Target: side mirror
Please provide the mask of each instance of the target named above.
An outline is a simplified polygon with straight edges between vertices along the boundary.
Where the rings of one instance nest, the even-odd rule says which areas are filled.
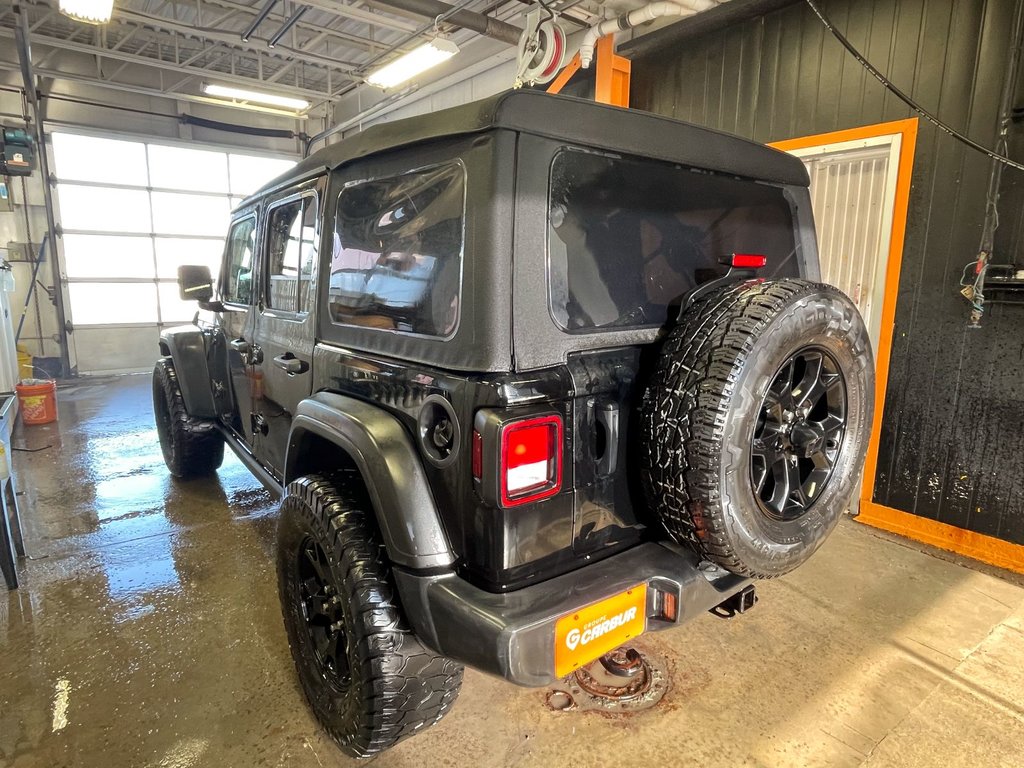
[[[180,298],[184,301],[190,301],[209,302],[212,298],[213,294],[211,273],[208,267],[204,265],[183,265],[178,267],[178,281]]]

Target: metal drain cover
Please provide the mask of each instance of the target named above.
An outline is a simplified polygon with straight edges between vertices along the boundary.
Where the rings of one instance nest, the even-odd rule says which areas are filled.
[[[608,712],[629,712],[647,709],[657,704],[665,694],[668,686],[664,660],[642,655],[636,648],[620,647],[555,683],[546,696],[546,704],[555,711],[594,710]]]

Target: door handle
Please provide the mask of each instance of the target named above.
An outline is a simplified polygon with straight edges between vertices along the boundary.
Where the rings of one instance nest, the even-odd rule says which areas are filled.
[[[257,365],[263,362],[263,358],[262,349],[257,345],[251,344],[244,339],[240,338],[229,341],[229,346],[240,355],[243,365]]]
[[[604,432],[604,450],[602,455],[598,457],[596,473],[598,477],[606,477],[611,475],[616,471],[619,446],[620,420],[620,413],[618,404],[614,402],[599,402],[596,408],[595,419],[597,428]]]
[[[295,357],[290,353],[287,353],[273,358],[275,365],[282,369],[290,375],[300,374],[305,372],[310,368],[308,363]]]

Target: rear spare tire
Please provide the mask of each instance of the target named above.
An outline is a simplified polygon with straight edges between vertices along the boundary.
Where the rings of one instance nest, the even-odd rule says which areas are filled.
[[[835,287],[796,279],[737,283],[698,298],[667,337],[642,402],[642,478],[648,503],[670,535],[733,573],[764,579],[785,574],[807,560],[833,529],[853,496],[863,465],[871,423],[873,395],[873,365],[868,334],[856,306]]]

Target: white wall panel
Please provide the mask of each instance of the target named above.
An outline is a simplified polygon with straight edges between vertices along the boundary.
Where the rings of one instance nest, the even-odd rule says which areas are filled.
[[[899,146],[898,137],[886,136],[870,140],[803,149],[793,153],[803,160],[808,169],[823,281],[839,288],[854,300],[867,324],[875,347],[878,343],[895,192],[895,175]]]

